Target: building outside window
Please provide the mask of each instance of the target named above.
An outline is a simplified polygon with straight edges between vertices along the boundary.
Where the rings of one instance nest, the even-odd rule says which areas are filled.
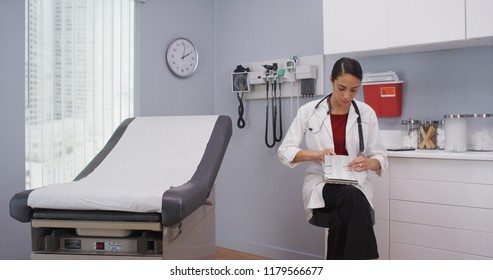
[[[26,188],[30,189],[50,184],[72,181],[93,157],[100,151],[121,121],[134,115],[134,0],[26,0],[26,60],[25,111],[26,151]]]

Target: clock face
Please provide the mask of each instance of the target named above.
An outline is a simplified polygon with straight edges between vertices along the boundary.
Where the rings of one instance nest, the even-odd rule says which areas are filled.
[[[198,53],[193,44],[188,40],[183,38],[179,38],[170,43],[167,50],[166,55],[167,62],[168,66],[172,73],[179,77],[187,77],[193,74],[197,67],[198,63]]]

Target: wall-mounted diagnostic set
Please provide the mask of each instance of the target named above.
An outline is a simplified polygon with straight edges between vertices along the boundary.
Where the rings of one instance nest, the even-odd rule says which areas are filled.
[[[239,102],[238,113],[239,116],[237,125],[240,129],[245,127],[243,99],[266,99],[266,113],[265,144],[270,148],[274,147],[276,143],[281,141],[283,133],[282,126],[282,111],[281,98],[291,97],[291,117],[293,114],[293,97],[297,98],[297,107],[299,107],[299,97],[305,97],[322,96],[324,91],[324,59],[323,55],[302,57],[292,56],[288,59],[251,63],[244,65],[238,65],[232,74],[232,90],[237,96]],[[269,126],[271,126],[271,135],[269,138]],[[283,91],[288,93],[283,95]]]

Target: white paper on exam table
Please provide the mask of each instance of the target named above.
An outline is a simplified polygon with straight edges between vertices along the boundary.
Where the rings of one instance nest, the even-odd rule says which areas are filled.
[[[325,155],[325,159],[324,163],[323,172],[324,181],[327,183],[342,184],[350,184],[348,185],[358,184],[358,182],[355,178],[352,170],[347,167],[351,161],[348,156],[340,155]]]

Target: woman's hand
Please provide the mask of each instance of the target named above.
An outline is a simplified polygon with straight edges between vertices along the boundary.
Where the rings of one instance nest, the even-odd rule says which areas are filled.
[[[322,153],[320,157],[320,160],[325,161],[325,155],[336,155],[335,151],[331,149],[328,148],[321,151],[321,153]]]
[[[364,157],[362,156],[357,156],[348,166],[348,168],[358,172],[369,170],[371,170],[375,171],[380,169],[381,168],[380,163],[377,159],[373,159]]]
[[[306,161],[324,161],[325,159],[325,155],[336,155],[334,151],[331,149],[326,149],[318,151],[312,150],[300,150],[295,156],[292,162],[294,163]]]

